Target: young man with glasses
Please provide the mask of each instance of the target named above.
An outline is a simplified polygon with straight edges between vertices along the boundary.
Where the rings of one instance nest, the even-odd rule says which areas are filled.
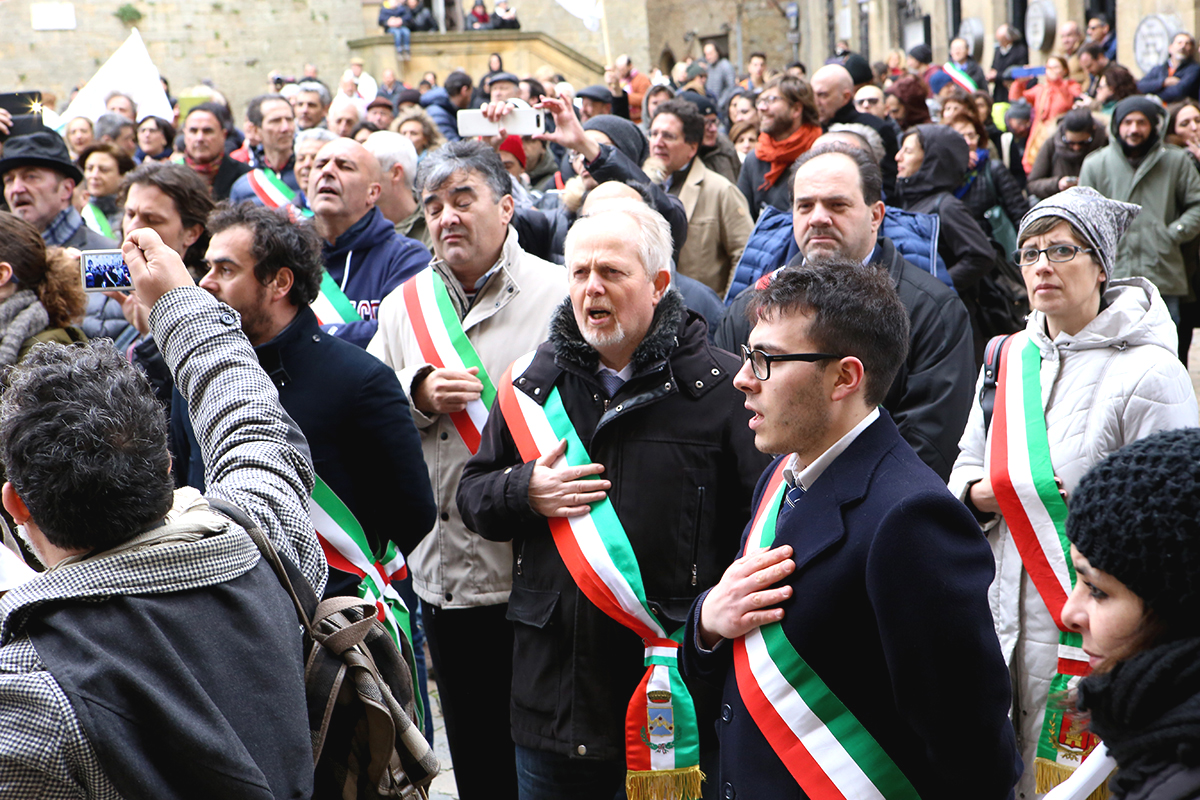
[[[887,273],[837,257],[779,274],[755,299],[755,325],[734,385],[744,392],[758,449],[779,455],[758,482],[753,520],[743,537],[741,553],[714,588],[697,598],[684,637],[684,675],[709,680],[723,689],[718,797],[821,797],[832,784],[846,797],[887,796],[949,800],[969,786],[972,798],[999,800],[1008,797],[1021,768],[1009,716],[1010,681],[993,627],[986,594],[994,571],[992,555],[973,518],[905,443],[881,402],[905,357],[908,344],[908,317]],[[963,760],[956,731],[970,731],[974,758]],[[943,688],[953,684],[964,692],[947,716]]]

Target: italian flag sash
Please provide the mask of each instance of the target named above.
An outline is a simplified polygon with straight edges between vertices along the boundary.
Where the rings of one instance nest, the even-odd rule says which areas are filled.
[[[1080,635],[1066,630],[1060,614],[1076,579],[1064,527],[1068,509],[1055,481],[1042,402],[1040,378],[1041,353],[1024,330],[1005,341],[1001,357],[992,425],[987,446],[987,467],[994,493],[1025,567],[1060,632],[1057,672],[1050,687],[1050,698],[1036,752],[1037,792],[1047,792],[1070,775],[1100,742],[1084,727],[1084,721],[1074,711],[1055,708],[1055,698],[1071,690],[1090,671]]]
[[[320,324],[357,321],[362,319],[352,303],[332,278],[327,270],[323,268],[319,293],[317,297],[311,304],[311,308],[317,317]]]
[[[464,411],[449,414],[452,422],[471,454],[475,454],[479,447],[483,428],[496,395],[496,389],[475,349],[464,330],[443,279],[433,268],[429,267],[402,284],[402,295],[411,325],[423,358],[434,367],[462,371],[472,367],[478,368],[477,378],[483,383],[483,390],[480,398],[469,403]]]
[[[388,541],[381,554],[373,554],[364,531],[349,509],[320,477],[316,475],[314,488],[310,500],[310,514],[322,549],[330,566],[362,578],[357,590],[358,597],[374,601],[378,617],[402,654],[405,650],[405,642],[412,653],[411,614],[402,598],[390,583],[395,580],[403,580],[408,574],[406,563],[394,542]],[[418,686],[415,657],[410,664],[414,686]],[[423,704],[416,702],[418,716],[423,718]],[[418,728],[423,726],[423,719],[419,719]]]
[[[793,647],[778,621],[763,626],[732,642],[735,677],[741,698],[765,738],[806,795],[814,800],[919,800],[918,793],[890,757]],[[771,546],[775,540],[777,519],[788,487],[782,476],[787,461],[784,457],[774,471],[760,499],[743,554]]]
[[[280,179],[277,173],[270,169],[254,169],[248,175],[248,181],[255,195],[266,207],[274,209],[294,205],[298,193]],[[313,212],[309,209],[298,209],[299,213],[306,217],[313,217]]]
[[[114,233],[110,224],[107,218],[95,204],[89,202],[84,207],[81,214],[87,227],[99,234],[111,239],[115,239]]]
[[[592,505],[589,514],[568,518],[552,518],[547,520],[558,552],[577,585],[596,607],[643,639],[647,671],[629,705],[626,718],[627,793],[630,800],[695,800],[700,797],[703,775],[699,767],[699,735],[693,700],[679,673],[677,658],[684,627],[669,633],[652,612],[646,596],[636,555],[608,497]],[[562,462],[575,466],[592,463],[567,414],[556,386],[549,393],[543,406],[513,387],[513,379],[524,373],[534,357],[532,352],[518,359],[505,373],[499,385],[498,402],[523,460],[536,460],[566,438],[568,445]]]
[[[943,69],[950,78],[957,84],[969,92],[973,92],[979,89],[975,82],[963,69],[959,67],[953,62],[947,62],[943,65]]]

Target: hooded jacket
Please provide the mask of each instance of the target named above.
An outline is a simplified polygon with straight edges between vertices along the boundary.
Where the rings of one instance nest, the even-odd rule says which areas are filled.
[[[965,205],[952,194],[962,185],[968,162],[968,150],[964,138],[952,129],[941,125],[924,124],[916,127],[925,155],[917,172],[913,176],[897,179],[897,205],[904,210],[937,215],[940,220],[938,251],[947,265],[956,290],[962,295],[972,295],[978,282],[995,266],[995,255],[986,235]]]
[[[328,332],[364,348],[376,331],[379,304],[391,291],[431,263],[431,255],[425,247],[414,240],[396,235],[393,224],[375,206],[332,243],[323,243],[322,258],[329,275],[354,304],[362,320],[324,326]]]
[[[1165,121],[1159,116],[1158,139],[1136,168],[1131,164],[1123,149],[1118,131],[1119,119],[1115,113],[1110,124],[1110,144],[1085,158],[1080,174],[1080,185],[1092,187],[1108,198],[1141,205],[1142,209],[1120,241],[1113,276],[1117,278],[1140,276],[1148,278],[1164,296],[1183,296],[1188,294],[1188,282],[1180,245],[1200,235],[1200,175],[1185,149],[1163,143],[1161,139]]]
[[[756,480],[770,459],[755,449],[742,394],[731,383],[740,363],[736,357],[709,346],[704,320],[684,308],[678,293],[669,290],[658,305],[650,328],[632,356],[632,377],[609,399],[595,374],[599,355],[580,335],[569,300],[559,305],[549,335],[514,388],[539,401],[555,388],[592,461],[605,465],[605,477],[613,482],[609,495],[638,559],[649,603],[672,631],[683,625],[693,598],[717,582],[734,557]],[[466,465],[456,498],[465,523],[489,541],[511,542],[515,559],[508,615],[515,625],[512,733],[517,745],[566,755],[623,761],[625,716],[629,701],[644,674],[644,646],[637,636],[603,613],[585,597],[565,567],[542,517],[529,506],[529,483],[535,462],[523,463],[498,404],[494,406],[478,453]],[[712,723],[718,711],[712,690],[694,694],[703,742],[712,741]]]
[[[1030,195],[1040,199],[1052,196],[1060,191],[1059,182],[1063,176],[1079,177],[1084,159],[1092,153],[1108,145],[1109,139],[1106,128],[1097,122],[1091,142],[1077,151],[1062,141],[1066,123],[1059,123],[1051,141],[1046,142],[1040,150],[1028,177],[1026,188]]]
[[[439,86],[431,89],[421,96],[420,104],[435,122],[447,141],[453,142],[461,139],[457,127],[457,107],[452,103],[448,94],[443,87]]]
[[[1069,496],[1088,469],[1125,444],[1160,430],[1197,426],[1199,410],[1189,375],[1176,356],[1177,334],[1166,307],[1154,286],[1143,277],[1114,281],[1104,296],[1107,306],[1076,335],[1061,333],[1052,341],[1047,335],[1045,313],[1034,310],[1022,335],[1035,342],[1042,354],[1040,380],[1052,467]],[[996,561],[996,575],[989,589],[989,602],[1005,659],[1009,666],[1015,688],[1013,716],[1026,768],[1017,792],[1034,795],[1034,755],[1045,712],[1050,681],[1056,672],[1059,632],[1026,570],[1005,520],[997,515],[983,525]],[[948,487],[957,496],[965,499],[971,485],[984,477],[987,435],[978,398],[973,404]],[[982,372],[976,386],[976,399],[982,386]]]

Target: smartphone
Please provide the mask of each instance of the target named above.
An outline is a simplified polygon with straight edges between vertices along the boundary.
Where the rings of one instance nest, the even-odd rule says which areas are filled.
[[[83,287],[86,292],[100,292],[109,291],[132,292],[133,288],[130,271],[124,260],[122,251],[118,249],[82,251],[80,262]]]
[[[500,124],[493,123],[484,118],[482,111],[478,109],[460,110],[457,113],[458,132],[461,137],[492,136],[498,134],[500,128],[504,128],[509,135],[528,136],[544,132],[544,114],[541,109],[515,108],[503,117]]]
[[[11,93],[0,93],[0,108],[8,111],[13,120],[11,128],[7,135],[0,133],[0,142],[9,136],[25,135],[37,132],[43,128],[41,109],[41,92],[13,92]]]

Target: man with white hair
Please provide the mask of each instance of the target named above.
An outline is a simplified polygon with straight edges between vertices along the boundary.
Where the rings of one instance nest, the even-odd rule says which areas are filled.
[[[519,360],[496,382],[497,394],[477,454],[467,462],[456,496],[465,525],[490,541],[512,542],[514,557],[508,615],[514,626],[511,720],[522,799],[619,797],[623,787],[652,796],[699,796],[700,766],[716,755],[714,723],[719,713],[709,694],[686,688],[675,666],[677,645],[670,637],[684,624],[689,601],[716,582],[748,518],[748,502],[767,459],[754,449],[743,400],[732,384],[738,358],[707,346],[707,325],[669,288],[672,245],[668,222],[642,202],[615,199],[574,223],[564,244],[569,296],[554,313],[549,340]],[[574,532],[588,525],[605,540],[602,548],[580,550]],[[627,706],[629,719],[641,721],[626,737]],[[611,597],[632,601],[620,607]]]
[[[396,233],[420,242],[432,250],[432,238],[429,233],[422,209],[415,196],[414,187],[418,158],[414,145],[408,137],[391,131],[380,131],[370,134],[363,146],[379,161],[381,172],[381,193],[375,204],[387,219],[394,224]]]
[[[355,101],[344,95],[339,94],[332,102],[328,114],[329,129],[340,137],[350,137],[352,129],[359,123],[361,117],[359,109]]]

